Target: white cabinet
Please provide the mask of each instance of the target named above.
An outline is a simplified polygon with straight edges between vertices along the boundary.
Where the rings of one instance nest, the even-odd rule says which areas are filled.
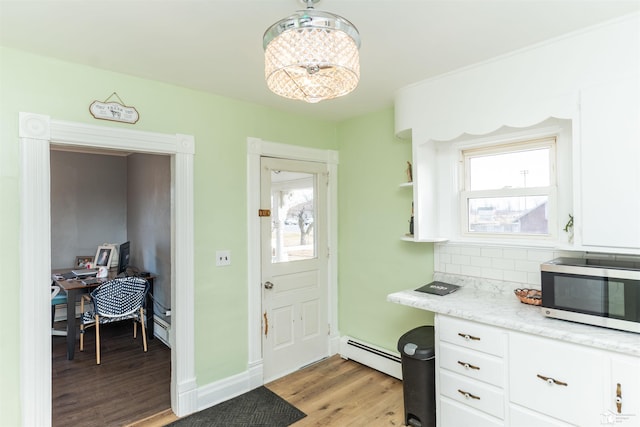
[[[579,175],[578,201],[582,208],[576,214],[576,223],[581,229],[581,243],[586,246],[629,248],[640,249],[640,156],[640,84],[637,76],[606,85],[592,86],[581,91]]]
[[[510,415],[510,421],[511,425],[521,427],[572,427],[575,425],[566,423],[561,421],[513,404],[511,404],[509,413]]]
[[[497,427],[504,426],[503,421],[490,416],[470,408],[464,404],[458,403],[443,396],[440,400],[440,414],[437,420],[438,425],[442,427]]]
[[[599,426],[603,408],[601,399],[604,386],[602,371],[604,364],[602,352],[562,342],[511,332],[509,340],[509,368],[510,402],[569,423],[582,426]]]
[[[640,357],[622,354],[482,324],[436,313],[436,352],[437,422],[440,427],[467,426],[567,427],[571,426],[590,427],[614,426],[629,427],[640,427]]]
[[[605,391],[603,416],[603,420],[612,425],[628,427],[640,425],[640,359],[622,355],[613,355],[607,360],[610,369],[609,380],[606,385]]]
[[[439,415],[437,419],[440,427],[457,426],[497,426],[504,425],[505,409],[505,364],[503,358],[506,348],[506,332],[500,329],[445,316],[438,315],[436,326],[436,351],[438,398]]]
[[[509,357],[510,415],[512,425],[551,426],[569,424],[583,427],[620,426],[640,426],[640,358],[600,350],[549,339],[510,332],[509,337]]]

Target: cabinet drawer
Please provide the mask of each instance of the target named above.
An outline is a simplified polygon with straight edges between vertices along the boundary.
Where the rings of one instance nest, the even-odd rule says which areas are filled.
[[[498,356],[503,357],[505,352],[506,332],[494,327],[484,325],[469,321],[461,320],[443,316],[438,316],[439,321],[437,325],[440,340],[444,341],[468,348]]]
[[[472,409],[467,406],[443,397],[440,402],[440,410],[439,425],[443,427],[497,427],[505,425],[503,421],[478,411]]]
[[[445,370],[440,370],[440,388],[439,393],[453,400],[473,408],[487,413],[501,419],[504,419],[504,395],[502,389],[497,388],[490,385],[455,374]]]
[[[523,427],[573,427],[573,425],[560,421],[518,406],[512,404],[509,411],[510,415],[510,424],[514,426]]]
[[[471,378],[486,382],[501,388],[504,387],[504,367],[503,359],[483,353],[443,342],[440,345],[437,359],[440,367]]]
[[[599,425],[603,407],[602,397],[604,388],[602,367],[604,362],[602,354],[592,350],[566,343],[514,333],[510,335],[509,345],[510,401],[558,419],[584,426]]]

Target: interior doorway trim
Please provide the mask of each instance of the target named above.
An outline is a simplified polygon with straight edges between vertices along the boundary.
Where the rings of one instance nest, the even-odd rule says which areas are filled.
[[[19,113],[20,163],[20,324],[20,384],[22,425],[50,426],[52,421],[51,392],[52,369],[50,323],[51,243],[50,200],[50,168],[49,153],[51,144],[88,149],[111,150],[153,154],[171,155],[172,227],[172,256],[173,264],[171,282],[172,324],[170,337],[171,349],[171,409],[180,417],[196,411],[197,403],[194,344],[194,285],[193,262],[194,233],[193,228],[193,159],[195,148],[195,138],[189,135],[156,133],[54,120],[47,115]]]
[[[265,156],[296,160],[318,162],[326,164],[329,175],[329,185],[327,195],[327,217],[328,245],[330,253],[328,267],[328,314],[330,333],[329,337],[330,355],[338,353],[340,335],[338,330],[337,303],[337,265],[338,251],[337,220],[338,216],[337,193],[338,151],[327,150],[270,142],[250,136],[247,140],[247,189],[248,257],[248,326],[249,351],[248,364],[253,386],[262,384],[262,343],[261,314],[262,308],[261,295],[260,220],[257,213],[260,207],[260,157]]]

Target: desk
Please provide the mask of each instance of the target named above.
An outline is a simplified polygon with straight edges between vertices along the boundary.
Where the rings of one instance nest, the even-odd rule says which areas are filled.
[[[79,296],[86,290],[92,291],[102,283],[88,285],[84,285],[81,280],[54,280],[55,284],[59,286],[67,295],[67,356],[68,360],[73,360],[75,351],[76,341],[76,302]],[[149,283],[150,287],[146,299],[147,339],[154,339],[154,320],[153,288],[155,276],[144,277]],[[58,270],[61,271],[70,271],[68,270]],[[103,279],[106,281],[110,279]]]

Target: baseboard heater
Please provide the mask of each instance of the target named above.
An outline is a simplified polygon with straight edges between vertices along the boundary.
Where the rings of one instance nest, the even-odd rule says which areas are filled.
[[[342,358],[352,360],[372,368],[399,379],[402,379],[402,375],[401,358],[398,353],[390,352],[390,351],[362,341],[357,340],[347,336],[343,336],[340,341],[340,354]]]
[[[154,336],[162,341],[167,347],[171,347],[169,343],[169,337],[171,325],[159,317],[154,315]]]

